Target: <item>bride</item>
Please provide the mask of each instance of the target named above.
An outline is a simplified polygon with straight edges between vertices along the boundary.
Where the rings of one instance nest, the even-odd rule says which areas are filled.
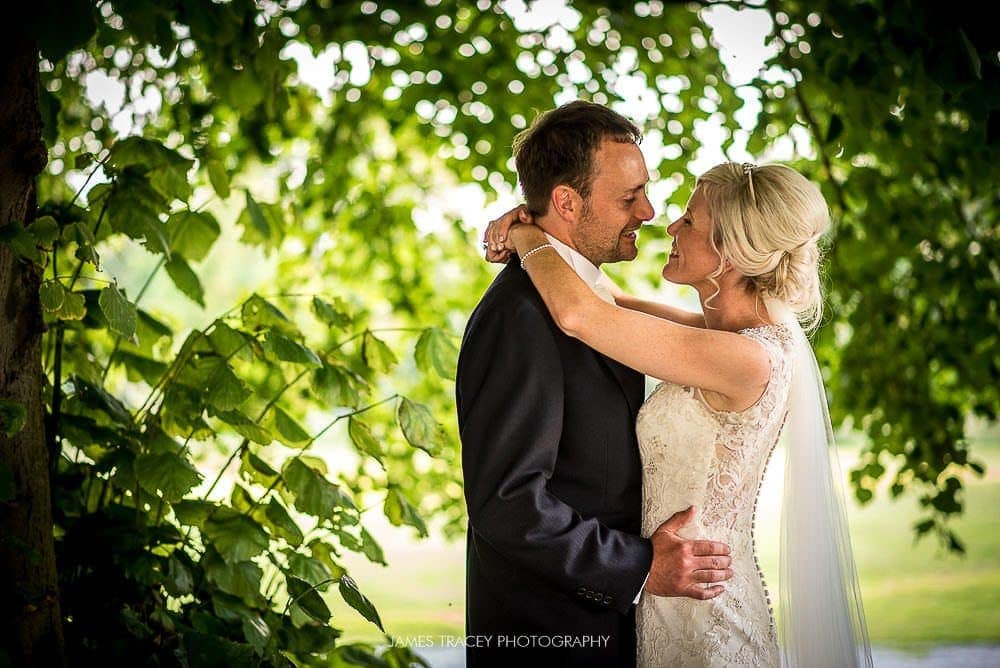
[[[821,378],[806,335],[818,322],[821,311],[817,241],[830,225],[827,207],[817,187],[787,166],[723,163],[702,174],[682,216],[667,228],[674,241],[662,276],[671,283],[691,285],[700,297],[703,315],[636,299],[613,287],[616,306],[599,298],[559,256],[540,229],[532,224],[522,208],[492,223],[484,236],[490,248],[515,250],[559,327],[597,351],[662,381],[641,408],[636,426],[643,468],[643,535],[647,537],[670,515],[694,505],[699,514],[680,534],[686,538],[711,537],[730,544],[733,576],[723,594],[706,601],[643,595],[637,609],[638,661],[640,666],[871,666],[870,650],[839,487],[839,475]],[[754,516],[759,488],[767,462],[782,430],[786,431],[787,452],[781,534],[780,573],[782,633],[780,647],[770,599],[754,551]]]

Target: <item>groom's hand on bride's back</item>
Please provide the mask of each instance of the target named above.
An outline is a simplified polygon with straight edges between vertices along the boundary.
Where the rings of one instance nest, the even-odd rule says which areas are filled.
[[[714,598],[726,590],[720,583],[732,577],[730,550],[726,544],[707,540],[689,540],[678,535],[677,531],[694,517],[694,508],[690,506],[687,510],[676,513],[661,525],[650,538],[653,548],[653,559],[645,590],[657,596],[683,596],[704,600]],[[707,588],[706,583],[716,583]]]

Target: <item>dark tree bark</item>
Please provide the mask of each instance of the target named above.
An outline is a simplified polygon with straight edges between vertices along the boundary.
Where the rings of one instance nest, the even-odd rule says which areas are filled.
[[[15,666],[56,666],[64,664],[64,648],[55,557],[50,490],[50,462],[46,444],[42,393],[43,379],[40,351],[44,326],[39,298],[41,268],[18,258],[7,245],[0,245],[0,397],[20,404],[28,411],[25,427],[11,438],[0,433],[0,461],[11,470],[14,483],[14,499],[0,503],[0,645]],[[15,22],[8,22],[0,34],[0,228],[14,221],[27,222],[35,215],[35,178],[46,165],[47,153],[41,138],[39,103],[38,48],[25,38]]]

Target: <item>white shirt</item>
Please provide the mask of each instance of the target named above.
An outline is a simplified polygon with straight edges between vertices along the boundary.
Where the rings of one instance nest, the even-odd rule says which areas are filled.
[[[576,250],[546,232],[546,237],[562,258],[599,297],[608,303],[616,304],[609,286],[611,282],[601,270]],[[638,604],[648,578],[648,574],[633,602],[634,606]]]
[[[556,238],[546,233],[546,237],[562,258],[599,297],[608,303],[615,304],[610,287],[611,282],[601,270],[576,250],[567,245]]]

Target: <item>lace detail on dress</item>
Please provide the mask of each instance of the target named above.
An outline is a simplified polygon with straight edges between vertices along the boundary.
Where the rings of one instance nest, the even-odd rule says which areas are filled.
[[[742,412],[723,411],[710,408],[696,388],[663,382],[649,396],[638,415],[637,432],[643,467],[643,535],[648,537],[669,516],[692,505],[699,509],[693,521],[680,532],[684,537],[725,541],[731,546],[733,577],[726,584],[726,592],[708,602],[685,598],[659,598],[644,593],[637,608],[638,660],[639,666],[779,666],[779,656],[776,631],[769,598],[756,557],[754,538],[754,516],[763,475],[785,419],[790,378],[791,331],[782,324],[740,330],[740,334],[759,342],[767,351],[771,365],[770,381],[756,403]]]

